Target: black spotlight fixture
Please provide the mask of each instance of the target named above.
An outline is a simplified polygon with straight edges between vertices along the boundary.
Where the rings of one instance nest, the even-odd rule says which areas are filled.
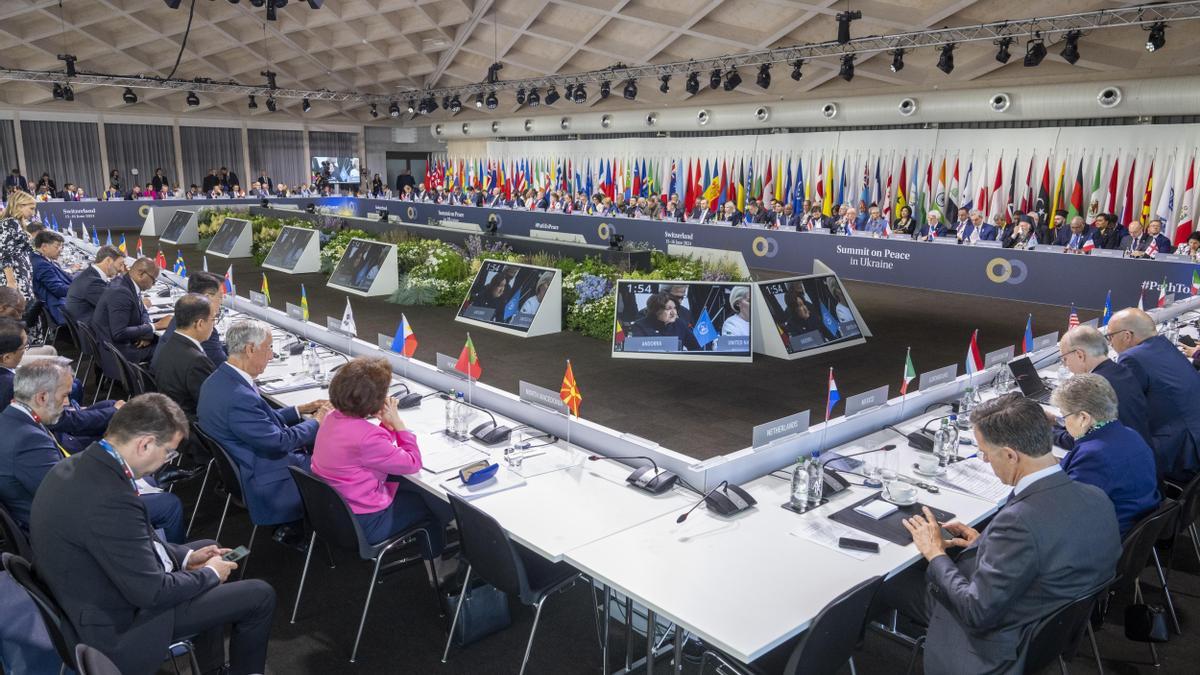
[[[407,113],[412,114],[416,111],[416,99],[409,99],[407,103],[406,110]],[[392,107],[396,106],[396,102],[392,102]],[[393,117],[398,116],[398,113],[394,115],[392,115]]]
[[[199,105],[200,103],[199,97],[196,95],[194,91],[188,91],[186,98],[186,102],[188,106],[195,107]]]
[[[587,98],[587,93],[584,84],[580,83],[576,85],[573,96],[570,98],[577,104],[582,104],[586,102]]]
[[[248,99],[248,108],[252,110],[259,108],[255,95],[249,95]]]
[[[545,98],[545,103],[548,105],[552,105],[558,101],[561,98],[555,86],[551,86],[547,92]]]
[[[565,87],[565,97],[567,101],[574,101],[574,97],[575,83],[568,83]]]
[[[451,101],[450,97],[447,93],[447,95],[443,95],[441,103],[441,108],[449,110]]]
[[[266,79],[268,88],[273,90],[277,89],[276,78],[276,73],[269,70],[260,71],[260,75],[264,76]]]
[[[65,71],[68,78],[76,77],[77,73],[75,66],[77,59],[77,57],[71,54],[58,54],[57,59],[65,62]]]
[[[896,49],[891,51],[892,57],[892,62],[890,68],[891,72],[898,72],[904,68],[904,59],[905,50],[901,49]]]
[[[480,92],[476,95],[474,104],[477,109],[482,108],[484,103],[484,96],[482,92]]]
[[[435,112],[438,108],[438,104],[436,98],[432,95],[428,95],[426,102],[426,106],[430,113]],[[444,104],[449,102],[448,101],[444,101]]]
[[[851,40],[850,33],[850,23],[854,20],[861,19],[862,15],[861,11],[846,11],[836,14],[836,20],[838,24],[837,42],[840,44],[846,44]]]
[[[609,97],[611,90],[611,83],[607,80],[601,81],[599,95],[602,100],[606,99]]]
[[[938,69],[948,75],[953,71],[955,66],[953,52],[956,45],[953,43],[941,46],[940,53],[937,64]]]
[[[490,65],[487,70],[486,82],[489,84],[496,84],[498,81],[498,72],[503,69],[503,64],[497,62]]]
[[[132,89],[127,87],[123,93],[123,98],[124,102],[128,104],[132,104],[137,103],[138,99],[137,95]]]
[[[685,85],[685,89],[689,95],[693,95],[697,94],[699,90],[699,80],[698,73],[692,71],[687,77]]]
[[[488,110],[495,110],[498,106],[498,98],[495,91],[490,92],[485,100],[485,104]]]
[[[631,79],[628,80],[623,89],[623,95],[626,100],[635,100],[638,92],[636,80]]]
[[[378,118],[379,114],[377,108],[377,104],[371,103],[369,107],[369,112],[372,118]]]
[[[460,97],[456,94],[450,99],[448,109],[452,113],[458,114],[457,113],[461,112],[462,108]]]
[[[1035,38],[1028,41],[1026,54],[1023,61],[1024,67],[1037,67],[1043,60],[1047,54],[1047,50],[1041,38]]]
[[[302,111],[305,113],[309,112],[311,108],[310,100],[306,97],[302,99]]]
[[[741,85],[742,79],[736,68],[732,68],[726,72],[723,88],[726,92],[732,91]]]
[[[710,89],[717,89],[721,85],[722,77],[722,73],[719,68],[715,68],[710,72],[709,79],[709,83]]]
[[[1010,60],[1011,56],[1009,49],[1011,44],[1016,40],[1012,36],[1007,36],[996,40],[993,44],[997,46],[998,50],[995,58],[998,63],[1006,63]]]
[[[269,112],[277,112],[277,105],[276,101],[273,97],[269,97],[266,102],[266,106]]]
[[[839,76],[848,83],[854,78],[855,72],[855,58],[854,54],[844,54],[841,59],[841,65],[839,71]]]
[[[793,62],[793,69],[791,73],[791,77],[794,81],[798,81],[802,79],[803,75],[802,69],[803,65],[803,60],[799,59]]]
[[[541,96],[537,88],[535,87],[530,89],[526,97],[526,103],[531,107],[537,108],[541,103]]]
[[[64,97],[64,93],[62,84],[56,82],[52,88],[52,95],[54,100],[62,100]]]
[[[422,98],[418,104],[416,110],[418,113],[423,115],[431,112],[429,105],[429,98]],[[393,115],[394,117],[398,115]]]
[[[68,102],[74,102],[74,95],[72,87],[68,83],[63,86],[63,99]]]
[[[660,82],[659,91],[664,94],[669,93],[670,89],[670,82],[671,74],[662,74],[660,77]]]
[[[519,105],[524,105],[526,101],[526,90],[522,87],[517,90],[515,97],[516,103]]]
[[[761,88],[766,89],[770,87],[771,81],[770,64],[765,63],[760,66],[756,79],[756,84]]]
[[[1066,44],[1060,54],[1065,61],[1072,65],[1076,64],[1080,57],[1078,46],[1078,42],[1083,33],[1077,30],[1073,30],[1067,32],[1064,38]]]
[[[391,101],[389,108],[389,116],[393,118],[397,118],[400,114],[400,109],[398,105],[395,101]],[[409,110],[411,113],[412,109],[411,102],[410,103]]]
[[[1146,51],[1153,52],[1162,49],[1166,42],[1165,35],[1166,24],[1163,22],[1157,22],[1148,28],[1149,33],[1146,43]]]

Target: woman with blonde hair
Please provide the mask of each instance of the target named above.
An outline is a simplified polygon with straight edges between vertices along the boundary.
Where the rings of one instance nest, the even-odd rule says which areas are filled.
[[[14,191],[10,195],[0,223],[0,269],[3,269],[5,285],[18,289],[28,302],[34,300],[32,266],[30,256],[33,251],[30,240],[25,228],[31,221],[36,211],[36,200],[28,192]]]

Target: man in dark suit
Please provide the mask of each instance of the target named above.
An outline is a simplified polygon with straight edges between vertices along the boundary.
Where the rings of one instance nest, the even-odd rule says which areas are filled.
[[[903,584],[906,574],[890,581],[881,594],[884,602],[905,612],[927,628],[923,668],[927,674],[1022,672],[1031,633],[1037,622],[1062,605],[1099,590],[1113,575],[1122,549],[1113,504],[1101,489],[1070,479],[1051,452],[1051,426],[1039,404],[1014,393],[984,403],[971,414],[980,455],[1005,484],[1014,486],[1013,493],[981,533],[959,522],[939,523],[930,510],[904,521],[919,552],[928,560],[922,584]],[[954,559],[947,554],[947,547],[966,548]],[[943,540],[943,525],[953,538]]]
[[[1125,229],[1118,224],[1115,214],[1099,213],[1094,220],[1093,240],[1098,248],[1118,250],[1122,240],[1126,233]]]
[[[506,208],[512,205],[505,199],[499,187],[493,187],[491,193],[487,200],[486,206],[494,208]]]
[[[1200,469],[1200,418],[1194,412],[1194,406],[1200,399],[1200,376],[1187,359],[1167,338],[1157,334],[1154,320],[1141,309],[1128,308],[1115,313],[1107,327],[1107,338],[1118,355],[1117,362],[1129,370],[1146,396],[1148,407],[1148,422],[1152,447],[1155,452],[1159,476],[1185,482]]]
[[[1083,249],[1085,241],[1091,237],[1091,231],[1082,216],[1074,216],[1067,227],[1057,227],[1053,245],[1064,248],[1069,251],[1078,251]]]
[[[1059,342],[1060,357],[1064,366],[1073,374],[1093,373],[1104,377],[1116,392],[1118,403],[1118,418],[1121,423],[1138,433],[1147,443],[1151,443],[1145,394],[1131,372],[1124,366],[1108,359],[1108,344],[1102,332],[1090,326],[1080,325],[1069,330]],[[1056,445],[1068,450],[1073,447],[1074,439],[1062,427],[1056,426]]]
[[[143,257],[134,262],[127,274],[114,280],[104,292],[96,306],[91,324],[98,341],[112,343],[132,363],[142,363],[148,361],[152,355],[157,337],[154,330],[164,330],[170,322],[170,317],[164,317],[152,324],[140,294],[151,288],[157,280],[159,269],[152,259]]]
[[[51,230],[41,230],[35,236],[33,242],[34,253],[30,255],[33,271],[35,296],[44,303],[56,323],[61,326],[66,321],[62,311],[72,279],[71,275],[61,268],[56,262],[60,255],[64,240],[60,234]]]
[[[19,190],[25,192],[29,192],[29,188],[27,180],[21,173],[20,168],[13,168],[5,180],[5,185],[4,194],[6,195],[15,190]]]
[[[166,395],[180,405],[191,422],[195,422],[201,387],[204,382],[217,367],[202,349],[202,345],[215,330],[213,326],[217,312],[217,307],[208,296],[190,292],[177,300],[175,307],[175,320],[177,327],[172,338],[161,342],[151,367],[159,392]]]
[[[715,214],[709,207],[709,201],[699,196],[695,201],[694,208],[688,213],[687,220],[690,222],[696,222],[703,223],[710,222],[713,218]]]
[[[221,559],[228,550],[214,543],[183,546],[159,541],[144,505],[131,485],[132,478],[151,474],[165,464],[187,432],[187,421],[180,408],[159,393],[136,397],[115,416],[105,439],[56,466],[45,478],[33,502],[31,534],[37,569],[83,642],[101,650],[125,675],[148,675],[157,672],[171,642],[193,635],[202,672],[216,671],[226,665],[223,639],[226,625],[231,624],[227,673],[264,673],[275,595],[273,589],[263,580],[226,581],[238,564]]]
[[[414,188],[414,192],[417,184],[409,169],[403,169],[397,178],[396,183],[396,188],[398,195],[404,192],[405,187],[410,187]]]
[[[1119,248],[1123,251],[1126,256],[1139,258],[1146,256],[1146,250],[1150,244],[1151,238],[1146,234],[1140,221],[1134,221],[1128,224],[1128,234],[1124,235],[1120,243]]]
[[[219,313],[224,296],[224,288],[223,277],[210,272],[200,271],[188,275],[187,293],[197,293],[207,296],[214,308],[215,313]],[[215,315],[211,333],[201,340],[203,351],[212,362],[214,368],[224,363],[228,357],[219,332],[215,327]],[[173,317],[157,343],[151,362],[151,370],[155,369],[166,344],[170,341],[176,330],[176,321]]]
[[[256,179],[265,193],[270,193],[275,185],[271,177],[268,176],[265,169],[260,169],[260,176]]]
[[[217,171],[214,169],[210,169],[207,175],[202,179],[201,190],[204,195],[209,195],[220,182],[217,176]]]
[[[73,321],[81,321],[89,325],[96,306],[110,282],[124,271],[124,257],[115,246],[105,245],[98,248],[93,264],[76,275],[68,289],[64,309]]]
[[[260,524],[290,524],[300,520],[303,512],[298,490],[288,470],[289,466],[309,467],[309,457],[305,451],[314,441],[319,423],[329,411],[328,401],[317,400],[301,406],[278,410],[270,406],[260,395],[254,381],[265,369],[273,354],[270,327],[258,321],[244,320],[233,324],[227,335],[229,359],[209,376],[201,387],[197,411],[200,427],[227,451],[240,468],[247,504]],[[295,533],[283,527],[276,537],[284,539]],[[304,413],[314,413],[314,419],[303,420]]]

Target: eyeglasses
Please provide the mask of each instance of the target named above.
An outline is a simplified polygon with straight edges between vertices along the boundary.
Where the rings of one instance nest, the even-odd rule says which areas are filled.
[[[1132,334],[1131,330],[1125,329],[1127,330],[1121,330],[1105,333],[1105,339],[1110,343],[1113,341],[1114,337],[1122,333],[1128,333]]]

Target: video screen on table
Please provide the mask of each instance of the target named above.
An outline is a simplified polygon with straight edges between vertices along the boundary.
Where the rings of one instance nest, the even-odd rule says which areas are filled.
[[[863,337],[848,295],[836,275],[825,274],[777,280],[758,284],[774,325],[788,353],[792,354]]]
[[[524,331],[529,329],[557,272],[555,268],[547,268],[490,260],[485,260],[477,274],[468,293],[459,310],[458,317]]]
[[[315,230],[297,227],[284,226],[264,261],[264,265],[289,270],[294,269],[312,238],[317,234]]]
[[[329,284],[357,290],[363,292],[369,291],[383,264],[391,247],[389,244],[352,238],[329,280]]]
[[[751,284],[671,281],[638,281],[622,280],[617,282],[614,336],[611,352],[614,357],[658,358],[748,361],[752,359]]]
[[[360,183],[360,169],[359,158],[355,157],[312,156],[310,166],[311,172],[314,176],[318,176],[331,183]]]
[[[195,214],[192,212],[179,210],[173,213],[171,218],[162,234],[160,238],[169,241],[177,241],[182,236],[183,232],[189,221]]]
[[[249,225],[247,220],[232,218],[226,218],[211,241],[207,250],[213,253],[223,255],[229,255],[238,239]]]

